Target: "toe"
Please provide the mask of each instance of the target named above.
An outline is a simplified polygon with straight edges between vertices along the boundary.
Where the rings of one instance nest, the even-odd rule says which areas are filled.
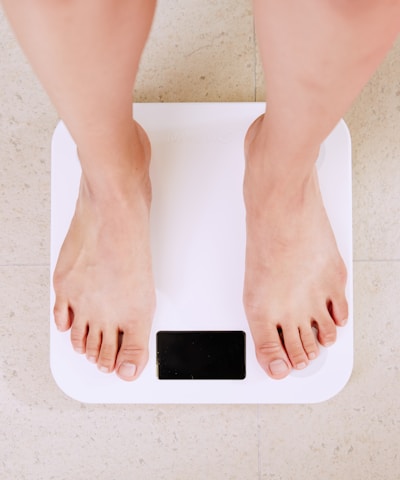
[[[102,331],[101,345],[98,359],[97,363],[100,370],[104,373],[110,373],[114,370],[116,357],[118,350],[118,331],[110,329]]]
[[[304,327],[300,327],[299,332],[300,330],[300,336],[303,348],[309,360],[312,360],[318,357],[319,351],[318,344],[312,327],[313,326],[309,325]]]
[[[328,302],[330,314],[337,326],[343,326],[347,323],[348,315],[348,304],[346,299],[344,295],[341,295],[333,300]]]
[[[92,363],[97,363],[101,346],[101,337],[102,339],[101,331],[91,326],[88,333],[86,343],[86,355],[88,360]]]
[[[321,345],[328,347],[334,344],[336,340],[336,325],[331,317],[328,312],[324,314],[322,312],[318,319],[316,319],[316,323],[318,331],[318,340]]]
[[[148,352],[147,343],[138,338],[137,334],[129,332],[124,332],[122,338],[122,343],[118,355],[116,367],[117,375],[122,379],[128,381],[136,379],[144,368],[148,360]]]
[[[304,349],[299,330],[299,329],[291,325],[287,327],[282,329],[282,331],[284,342],[284,346],[293,367],[299,370],[304,369],[308,364],[308,357]]]
[[[276,379],[281,379],[287,376],[291,370],[290,362],[283,347],[279,333],[276,325],[265,323],[262,330],[258,329],[253,334],[255,344],[257,360],[270,377]]]
[[[68,301],[65,299],[61,299],[57,296],[53,311],[54,313],[54,317],[55,323],[59,331],[64,332],[68,330],[71,326],[72,322],[71,315],[72,317],[72,312],[70,311]]]
[[[85,353],[86,349],[86,341],[88,330],[86,322],[81,322],[77,319],[75,317],[71,329],[71,342],[73,347],[76,352],[81,354]]]

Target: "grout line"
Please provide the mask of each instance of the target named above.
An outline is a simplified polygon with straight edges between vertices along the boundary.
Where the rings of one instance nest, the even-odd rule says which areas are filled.
[[[44,264],[0,264],[0,268],[15,267],[50,267],[50,264],[48,263]]]
[[[261,440],[260,442],[261,435],[260,414],[260,405],[257,405],[257,453],[258,473],[258,480],[262,480],[261,461]]]

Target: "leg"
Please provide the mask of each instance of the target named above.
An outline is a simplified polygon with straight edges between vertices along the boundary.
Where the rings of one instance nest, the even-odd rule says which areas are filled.
[[[60,254],[54,277],[56,300],[54,311],[56,324],[61,331],[71,330],[71,340],[76,352],[83,353],[104,372],[116,371],[125,380],[135,379],[145,367],[148,355],[148,339],[155,302],[151,265],[148,222],[151,192],[149,176],[150,147],[146,134],[132,118],[132,91],[141,54],[150,28],[156,0],[20,0],[3,0],[4,8],[26,54],[77,144],[82,168],[81,186],[74,217]]]
[[[284,378],[292,368],[302,369],[318,355],[318,344],[314,338],[312,327],[317,327],[319,343],[327,347],[336,339],[336,327],[344,325],[348,314],[345,296],[346,270],[337,248],[333,233],[323,206],[314,165],[320,145],[345,112],[393,43],[399,30],[400,2],[389,0],[350,1],[342,0],[254,0],[255,23],[263,63],[268,99],[268,112],[253,123],[248,132],[245,144],[247,162],[244,186],[244,193],[247,212],[247,237],[244,303],[260,364],[272,378]]]

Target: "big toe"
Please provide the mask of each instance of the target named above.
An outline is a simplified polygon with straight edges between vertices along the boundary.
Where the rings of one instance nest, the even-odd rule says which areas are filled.
[[[122,379],[126,381],[131,381],[136,379],[143,370],[148,360],[148,353],[147,342],[143,341],[138,335],[134,333],[124,332],[122,336],[122,343],[118,355],[116,365],[116,374]]]
[[[277,326],[268,324],[263,326],[262,330],[258,328],[253,330],[253,335],[255,344],[257,360],[261,366],[272,379],[283,379],[291,372],[291,365],[282,343]]]

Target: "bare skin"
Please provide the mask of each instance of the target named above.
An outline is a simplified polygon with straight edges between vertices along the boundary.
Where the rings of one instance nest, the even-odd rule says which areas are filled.
[[[319,353],[318,342],[327,347],[335,342],[337,326],[344,326],[349,312],[345,295],[346,269],[338,250],[334,236],[322,202],[315,165],[321,143],[343,115],[381,61],[399,32],[400,4],[398,0],[371,0],[360,2],[341,0],[254,0],[255,25],[265,76],[268,108],[266,115],[259,118],[250,126],[245,142],[246,166],[244,193],[247,215],[247,236],[244,305],[255,344],[258,361],[269,376],[281,380],[293,369],[304,369]],[[317,343],[312,326],[317,328]]]
[[[132,380],[138,377],[148,360],[148,341],[155,304],[155,296],[151,262],[149,227],[149,214],[151,198],[151,189],[149,175],[150,146],[147,137],[141,128],[137,126],[133,128],[131,162],[135,166],[134,173],[127,171],[124,176],[125,185],[118,191],[92,192],[88,180],[82,176],[79,196],[74,217],[61,251],[54,275],[54,285],[57,296],[54,312],[57,326],[62,332],[71,328],[71,341],[76,353],[85,354],[90,362],[97,364],[102,372],[107,373],[114,371],[124,380]],[[119,346],[119,335],[123,340]]]
[[[314,339],[312,327],[317,326],[319,343],[327,346],[336,339],[336,326],[346,323],[347,307],[344,293],[346,272],[322,203],[314,165],[320,145],[352,102],[392,44],[399,30],[400,0],[253,0],[255,21],[267,87],[268,113],[250,127],[246,140],[246,167],[244,194],[247,211],[247,236],[244,302],[259,362],[269,376],[276,379],[285,378],[293,368],[302,369],[318,354],[318,344]],[[54,277],[56,300],[54,311],[56,324],[62,332],[70,329],[73,347],[105,373],[115,371],[123,379],[129,381],[138,378],[148,360],[148,339],[155,303],[149,242],[149,214],[151,190],[148,174],[150,147],[145,133],[132,119],[132,91],[140,59],[154,14],[155,0],[19,0],[1,0],[24,51],[77,144],[83,174],[75,215],[61,251]]]
[[[257,142],[262,116],[250,127],[245,144],[247,161],[244,185],[244,195],[247,213],[247,237],[244,305],[256,347],[257,356],[261,365],[270,376],[277,379],[284,378],[292,368],[302,369],[318,356],[319,348],[312,327],[318,328],[318,341],[328,347],[336,341],[336,325],[344,326],[349,312],[344,292],[346,281],[346,269],[338,251],[333,233],[322,202],[316,172],[312,171],[296,189],[274,179],[274,165],[277,160],[271,156],[266,157]]]
[[[27,56],[76,143],[83,174],[74,217],[60,253],[54,276],[56,299],[54,310],[55,323],[61,331],[71,330],[71,342],[77,352],[83,354],[104,373],[115,371],[125,381],[135,380],[143,370],[148,358],[148,339],[155,306],[155,296],[151,265],[149,231],[149,214],[151,191],[149,176],[150,144],[145,133],[132,119],[132,93],[140,59],[150,29],[155,7],[155,0],[29,0],[2,0],[5,11]]]

